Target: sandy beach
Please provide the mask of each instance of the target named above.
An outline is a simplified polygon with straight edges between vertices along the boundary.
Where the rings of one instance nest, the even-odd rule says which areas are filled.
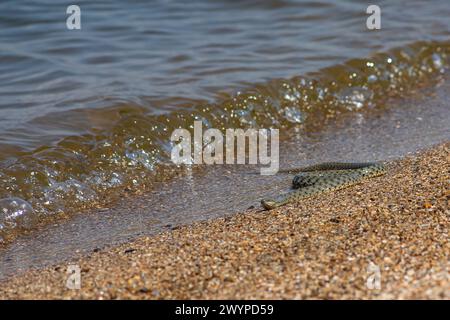
[[[269,299],[450,299],[449,259],[450,255],[449,232],[450,167],[449,142],[424,152],[390,164],[388,174],[347,189],[312,198],[271,211],[251,210],[226,217],[185,226],[151,237],[142,238],[117,247],[99,250],[79,260],[21,274],[0,283],[0,298],[7,299]],[[66,286],[68,264],[78,264],[81,269],[81,290],[70,290]]]

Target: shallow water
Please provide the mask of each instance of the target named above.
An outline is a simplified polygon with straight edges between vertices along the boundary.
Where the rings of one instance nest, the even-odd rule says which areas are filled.
[[[55,1],[2,1],[0,7],[0,199],[14,197],[25,201],[33,207],[33,217],[7,214],[17,220],[1,224],[0,235],[5,237],[23,227],[60,215],[70,215],[110,198],[119,197],[127,186],[153,191],[155,199],[163,194],[164,185],[154,181],[171,178],[161,167],[169,161],[170,134],[176,127],[189,128],[197,117],[207,126],[219,128],[275,127],[281,129],[286,140],[294,132],[303,137],[314,137],[330,129],[343,114],[353,114],[356,119],[347,126],[356,127],[365,111],[391,112],[392,106],[387,103],[389,97],[406,98],[421,87],[433,87],[443,80],[449,64],[450,9],[447,1],[382,1],[382,31],[369,31],[365,28],[367,4],[356,1],[260,1],[135,1],[129,2],[78,1],[82,14],[82,31],[68,31],[65,26],[66,3]],[[317,140],[306,138],[311,147],[307,157],[319,159]],[[428,141],[425,135],[415,137],[413,146],[426,145]],[[167,207],[171,214],[178,211],[175,204]],[[432,132],[443,130],[436,121]],[[219,193],[209,200],[221,199]]]

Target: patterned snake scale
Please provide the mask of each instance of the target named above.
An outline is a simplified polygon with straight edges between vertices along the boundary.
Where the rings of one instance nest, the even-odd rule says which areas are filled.
[[[293,187],[294,191],[286,195],[279,200],[262,200],[261,203],[264,208],[268,210],[315,195],[323,193],[337,190],[357,184],[366,179],[382,175],[386,173],[386,168],[384,164],[380,163],[353,163],[327,162],[303,168],[296,168],[279,171],[281,172],[298,173],[293,180]]]

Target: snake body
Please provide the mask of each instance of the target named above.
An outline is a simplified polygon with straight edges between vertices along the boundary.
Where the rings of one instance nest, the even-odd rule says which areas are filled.
[[[386,168],[384,164],[380,163],[353,163],[331,162],[327,162],[303,168],[286,169],[280,172],[297,173],[293,180],[293,187],[294,191],[285,196],[279,200],[262,200],[261,203],[264,208],[268,210],[281,206],[290,202],[294,202],[314,195],[337,190],[354,185],[366,179],[382,175],[386,172]]]

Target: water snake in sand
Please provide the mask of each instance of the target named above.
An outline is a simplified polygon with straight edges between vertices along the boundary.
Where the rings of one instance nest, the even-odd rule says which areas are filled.
[[[292,187],[296,190],[288,194],[279,200],[268,200],[263,199],[261,203],[264,208],[268,210],[281,206],[288,203],[293,202],[322,193],[337,190],[354,185],[361,182],[366,179],[382,175],[386,172],[386,166],[382,163],[371,162],[369,163],[354,163],[332,162],[327,162],[314,165],[308,167],[283,170],[280,172],[297,173],[293,180]]]

